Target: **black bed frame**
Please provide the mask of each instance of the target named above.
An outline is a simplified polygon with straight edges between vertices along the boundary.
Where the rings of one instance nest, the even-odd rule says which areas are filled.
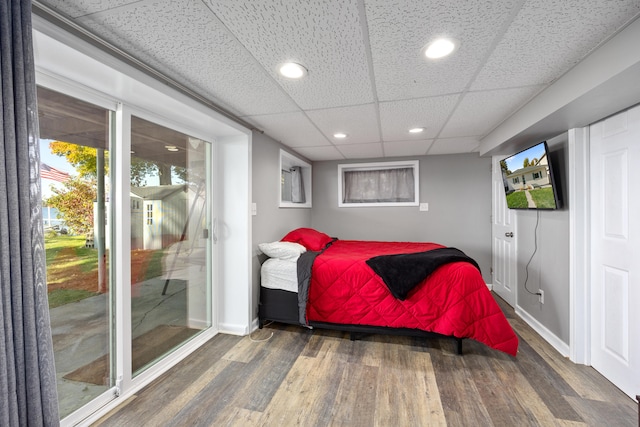
[[[260,291],[259,314],[259,327],[261,330],[267,321],[271,321],[288,324],[300,325],[298,313],[298,297],[297,293],[288,291],[261,287]],[[355,340],[359,339],[366,335],[373,334],[383,334],[431,338],[449,338],[456,340],[456,351],[458,355],[462,355],[462,338],[439,334],[434,332],[429,332],[416,329],[383,327],[375,326],[341,324],[321,322],[317,322],[313,321],[308,324],[313,328],[328,329],[346,332],[350,332],[350,339]]]

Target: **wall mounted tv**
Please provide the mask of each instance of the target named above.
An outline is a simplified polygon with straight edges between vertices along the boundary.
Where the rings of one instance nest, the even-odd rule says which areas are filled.
[[[560,208],[559,200],[550,160],[549,160],[547,143],[544,141],[504,159],[500,162],[508,209],[540,209],[551,210]]]

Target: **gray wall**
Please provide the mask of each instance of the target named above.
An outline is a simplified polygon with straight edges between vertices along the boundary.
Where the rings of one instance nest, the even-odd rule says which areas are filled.
[[[288,231],[300,227],[309,227],[311,223],[311,210],[307,208],[279,208],[279,194],[280,176],[279,163],[280,149],[282,148],[306,161],[305,158],[293,152],[271,138],[255,131],[252,137],[252,194],[253,202],[257,204],[257,215],[252,217],[252,242],[253,246],[252,261],[252,270],[254,313],[257,314],[257,303],[259,299],[259,275],[261,262],[266,258],[259,251],[257,245],[263,242],[270,242],[280,240]]]
[[[253,250],[252,269],[254,310],[257,310],[260,265],[264,258],[257,249],[257,243],[277,240],[296,227],[313,227],[330,235],[344,239],[396,241],[431,241],[461,249],[479,262],[486,283],[492,283],[490,271],[492,262],[491,243],[491,160],[474,154],[465,154],[411,157],[420,161],[420,201],[429,203],[429,210],[423,213],[416,207],[338,208],[337,167],[338,163],[357,163],[357,161],[328,161],[312,163],[313,173],[313,208],[278,208],[279,162],[279,149],[285,147],[265,135],[254,133],[252,148],[252,186],[253,200],[257,205],[257,213],[252,222]],[[555,211],[541,211],[537,234],[537,250],[528,268],[527,288],[535,292],[542,288],[545,293],[545,304],[539,304],[537,296],[528,294],[524,289],[525,267],[535,249],[534,232],[538,213],[534,211],[518,211],[517,243],[518,247],[518,306],[543,325],[564,342],[569,344],[569,213],[567,187],[567,134],[548,140],[552,165],[562,197],[562,209]],[[399,159],[368,159],[360,162],[390,161]]]
[[[313,192],[312,227],[335,237],[346,239],[394,241],[428,241],[459,248],[478,262],[486,282],[491,283],[490,269],[491,265],[491,159],[480,158],[477,153],[466,154],[410,157],[420,161],[420,202],[429,204],[429,210],[425,213],[414,207],[338,208],[338,163],[358,163],[354,161],[326,161],[313,163]],[[390,161],[399,159],[368,159],[360,162]]]
[[[554,211],[518,211],[517,216],[518,278],[517,305],[543,325],[565,343],[569,345],[570,323],[569,315],[570,307],[569,282],[569,212],[567,187],[568,153],[568,138],[566,133],[547,141],[552,169],[562,198],[562,209]],[[534,293],[540,289],[544,291],[545,301],[543,305],[538,302],[538,296],[530,294],[525,289],[526,269],[528,271],[527,288]],[[537,251],[535,236],[537,214],[539,218],[537,234]],[[528,270],[525,265],[531,260]]]

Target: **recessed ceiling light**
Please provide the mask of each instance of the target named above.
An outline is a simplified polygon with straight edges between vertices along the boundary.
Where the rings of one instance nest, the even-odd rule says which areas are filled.
[[[432,59],[436,59],[444,57],[452,53],[456,49],[456,44],[453,40],[444,38],[440,38],[435,40],[427,45],[424,51],[425,57]]]
[[[422,127],[417,127],[409,130],[410,133],[420,133],[424,131],[426,129]]]
[[[339,133],[335,133],[333,136],[338,139],[342,139],[347,137],[347,135],[346,133],[338,132]]]
[[[280,65],[279,71],[281,75],[287,78],[294,79],[298,79],[303,77],[307,75],[308,71],[305,67],[297,63],[292,62],[288,62]]]
[[[179,150],[176,146],[172,145],[166,145],[165,148],[169,151],[179,151]]]

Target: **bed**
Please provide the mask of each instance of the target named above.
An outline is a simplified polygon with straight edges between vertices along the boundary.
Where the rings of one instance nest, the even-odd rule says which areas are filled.
[[[462,339],[472,339],[513,356],[517,353],[518,339],[503,313],[486,286],[475,261],[459,250],[434,243],[412,242],[385,242],[336,239],[311,228],[300,228],[290,232],[280,241],[260,244],[259,249],[269,257],[262,265],[259,311],[259,323],[261,328],[267,320],[311,327],[349,331],[354,339],[358,334],[379,333],[419,336],[447,336],[456,340],[458,353],[462,353]]]

